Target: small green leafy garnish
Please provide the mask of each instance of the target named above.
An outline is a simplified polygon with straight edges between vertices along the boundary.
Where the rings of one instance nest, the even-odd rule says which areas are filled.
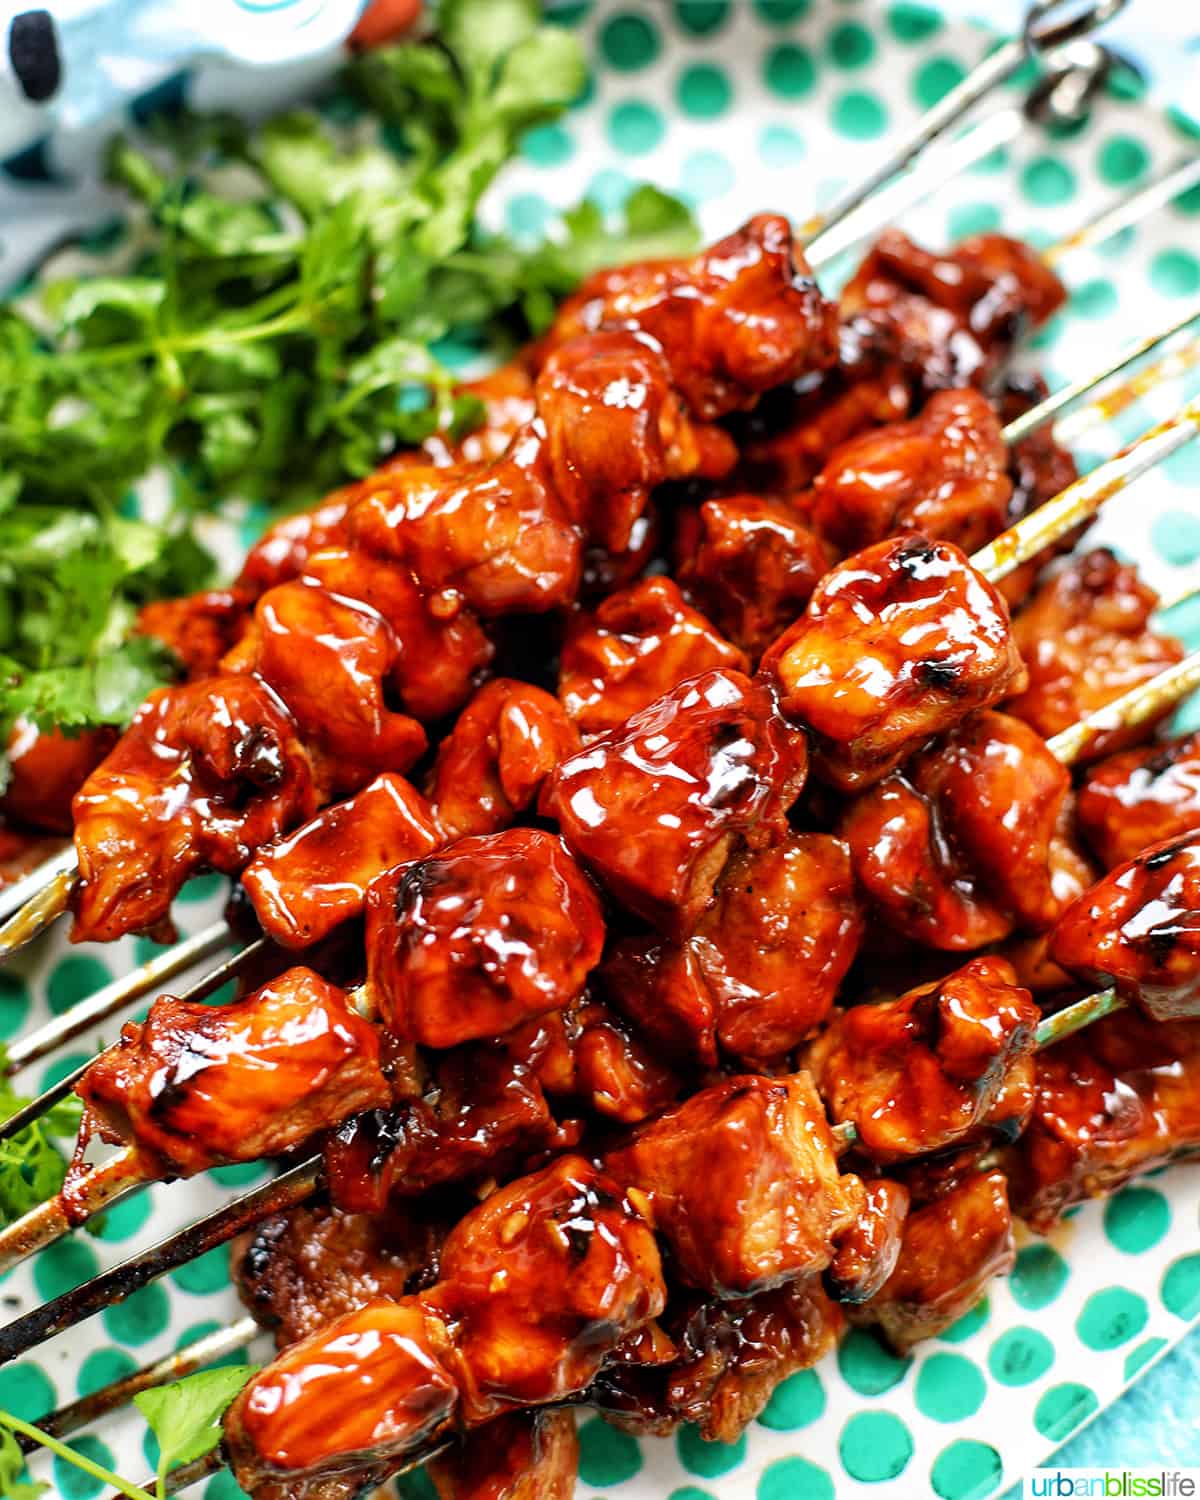
[[[202,1457],[218,1445],[222,1436],[221,1419],[229,1405],[259,1366],[237,1365],[206,1370],[169,1385],[146,1390],[135,1395],[134,1400],[158,1440],[160,1452],[157,1473],[157,1488],[160,1499],[165,1495],[165,1481],[169,1470]]]
[[[54,1140],[72,1137],[78,1128],[82,1106],[78,1098],[72,1095],[60,1101],[15,1137],[0,1142],[0,1223],[9,1224],[60,1191],[68,1162]],[[15,1092],[8,1077],[0,1077],[0,1120],[8,1119],[29,1101]],[[6,1049],[0,1043],[0,1069],[6,1063]]]
[[[0,1493],[12,1500],[32,1500],[50,1487],[22,1477],[24,1460],[13,1434],[23,1436],[48,1450],[64,1461],[132,1500],[162,1500],[161,1493],[157,1498],[140,1487],[127,1481],[75,1449],[6,1411],[0,1410],[0,1428],[4,1428],[4,1435],[0,1442]]]
[[[154,1495],[97,1464],[77,1450],[7,1412],[0,1409],[0,1496],[5,1500],[35,1500],[50,1487],[28,1478],[24,1457],[13,1434],[19,1434],[133,1500],[165,1500],[167,1475],[171,1470],[207,1455],[222,1439],[221,1419],[234,1398],[259,1367],[240,1364],[205,1370],[167,1386],[136,1393],[134,1400],[158,1440],[160,1454]]]
[[[26,1471],[26,1460],[11,1430],[4,1428],[0,1431],[0,1495],[5,1500],[35,1500],[50,1487],[46,1483],[30,1480]]]
[[[542,23],[539,0],[441,0],[436,39],[382,48],[355,62],[325,111],[292,111],[252,131],[234,119],[186,117],[160,127],[150,143],[119,139],[110,148],[109,175],[132,202],[131,231],[118,265],[106,274],[55,280],[0,310],[0,748],[18,713],[74,731],[126,720],[147,689],[171,673],[167,655],[129,631],[143,601],[205,587],[213,564],[194,536],[194,518],[232,496],[280,507],[304,503],[441,426],[463,431],[479,420],[479,403],[457,394],[437,347],[452,331],[496,352],[546,325],[558,299],[590,271],[614,261],[687,251],[696,241],[696,226],[684,205],[650,188],[634,192],[619,223],[585,203],[532,247],[481,230],[475,215],[481,196],[530,128],[551,122],[581,93],[587,75],[579,43],[567,29]],[[157,464],[171,481],[150,519],[138,519],[130,488]]]

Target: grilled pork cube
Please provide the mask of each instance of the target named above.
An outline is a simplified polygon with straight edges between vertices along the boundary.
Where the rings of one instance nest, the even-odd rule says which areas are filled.
[[[607,1169],[622,1182],[649,1196],[657,1229],[669,1245],[677,1273],[685,1283],[722,1296],[746,1296],[827,1267],[836,1237],[855,1220],[864,1192],[859,1178],[839,1174],[833,1139],[811,1080],[804,1073],[778,1078],[743,1075],[705,1089],[639,1130],[631,1144],[608,1154]]]
[[[924,1339],[936,1336],[974,1306],[993,1277],[1008,1274],[1016,1257],[1005,1175],[999,1171],[969,1174],[945,1193],[909,1214],[896,1267],[880,1291],[870,1300],[848,1311],[852,1323],[878,1325],[890,1344],[902,1354]]]
[[[856,1304],[868,1301],[881,1289],[891,1275],[898,1261],[911,1201],[910,1191],[903,1183],[884,1178],[866,1181],[863,1206],[854,1222],[840,1235],[835,1255],[823,1278],[826,1291],[839,1302]]]
[[[1032,1104],[1032,1055],[1040,1012],[1027,991],[1016,986],[1014,969],[1002,959],[976,958],[938,983],[921,986],[894,1000],[857,1005],[841,1012],[809,1048],[806,1061],[835,1123],[852,1123],[857,1132],[856,1148],[881,1166],[944,1149],[986,1129],[1010,1133],[1020,1128]]]
[[[1077,818],[1082,837],[1108,870],[1133,858],[1150,846],[1200,829],[1200,733],[1119,753],[1090,767],[1078,795]]]
[[[439,1500],[574,1500],[579,1454],[574,1412],[560,1409],[504,1414],[466,1436],[430,1462],[427,1471]]]
[[[264,933],[283,948],[305,948],[321,940],[342,923],[363,913],[368,885],[387,869],[430,853],[442,840],[423,797],[401,776],[385,772],[349,800],[327,807],[296,831],[261,848],[243,871],[242,880]]]
[[[561,655],[558,693],[564,709],[583,735],[590,736],[622,727],[628,717],[691,677],[706,671],[724,668],[744,670],[749,666],[744,654],[721,636],[709,621],[686,603],[677,584],[666,578],[653,576],[607,597],[593,612],[577,614],[569,624]]]
[[[1159,596],[1139,579],[1133,566],[1120,563],[1109,549],[1100,548],[1072,558],[1030,597],[1013,620],[1013,637],[1028,670],[1028,684],[1004,705],[1005,711],[1025,720],[1044,738],[1052,737],[1180,660],[1184,653],[1181,643],[1150,628],[1150,620]],[[1089,745],[1086,756],[1092,760],[1146,739],[1153,730],[1154,720],[1104,733]]]
[[[738,835],[765,844],[786,831],[786,812],[803,785],[807,759],[802,736],[788,732],[774,712],[769,693],[739,673],[715,670],[685,682],[559,765],[544,787],[540,810],[558,820],[565,840],[617,900],[670,934],[685,935],[706,906]]]
[[[907,532],[864,550],[832,570],[818,586],[801,618],[768,649],[759,671],[776,690],[783,714],[812,731],[816,750],[814,765],[835,787],[852,792],[879,780],[927,740],[954,727],[972,711],[989,707],[1024,684],[1024,673],[1002,598],[956,546]]]
[[[439,748],[426,788],[438,823],[447,839],[494,833],[508,826],[535,803],[544,781],[557,764],[580,748],[580,735],[555,697],[535,686],[509,678],[497,678],[483,686],[465,707]]]
[[[1151,847],[1113,870],[1071,905],[1057,924],[1051,942],[1051,957],[1066,970],[1096,988],[1113,983],[1124,997],[1139,1003],[1159,1021],[1200,1017],[1200,834],[1188,834]]]
[[[673,383],[694,416],[704,422],[753,405],[762,393],[836,362],[837,328],[834,307],[823,299],[785,217],[761,213],[726,237],[687,259],[655,260],[601,271],[589,278],[563,306],[545,343],[551,348],[574,336],[602,328],[619,328],[646,335],[664,351]]]
[[[151,693],[111,752],[88,777],[71,804],[81,878],[74,897],[73,941],[108,941],[157,926],[167,918],[173,898],[192,875],[208,867],[231,874],[240,870],[260,845],[310,816],[319,804],[312,763],[295,722],[276,694],[257,677],[221,675],[195,683],[159,689]]]
[[[298,966],[239,1001],[217,1007],[162,997],[154,1002],[144,1023],[126,1023],[120,1041],[96,1058],[76,1088],[79,1095],[100,1120],[105,1137],[138,1146],[166,1176],[187,1176],[217,1165],[249,1161],[280,1154],[358,1112],[384,1105],[392,1093],[381,1071],[379,1033],[352,1008],[345,993],[309,969]]]
[[[1036,1061],[1036,1094],[1032,1120],[1005,1160],[1016,1211],[1038,1231],[1046,1234],[1072,1205],[1115,1192],[1129,1180],[1170,1162],[1200,1154],[1200,1024],[1193,1022],[1157,1022],[1135,1010],[1108,1017],[1038,1054]]]
[[[950,541],[967,553],[980,548],[1006,528],[1012,488],[1000,422],[988,400],[972,389],[936,393],[916,418],[863,433],[837,448],[814,479],[811,512],[815,529],[842,554],[877,543],[899,531],[917,531],[933,539]]]
[[[598,963],[605,933],[600,904],[593,887],[559,839],[538,829],[512,829],[496,834],[467,838],[379,878],[370,890],[367,907],[368,976],[372,994],[388,1027],[399,1038],[433,1047],[449,1047],[468,1040],[499,1035],[544,1012],[562,1008],[581,993],[588,974]]]

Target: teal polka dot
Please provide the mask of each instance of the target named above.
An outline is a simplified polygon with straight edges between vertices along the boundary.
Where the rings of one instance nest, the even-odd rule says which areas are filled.
[[[1050,1304],[1059,1296],[1069,1278],[1069,1267],[1061,1255],[1049,1245],[1035,1244],[1022,1249],[1018,1254],[1008,1285],[1014,1300],[1026,1310],[1037,1310]]]
[[[1133,226],[1126,226],[1094,246],[1096,253],[1106,259],[1117,260],[1126,255],[1133,246],[1137,238],[1137,229]]]
[[[238,1485],[231,1472],[227,1469],[221,1471],[208,1482],[204,1491],[204,1500],[240,1500],[247,1500],[246,1492]],[[436,1500],[436,1491],[428,1499]],[[554,18],[561,21],[561,15]]]
[[[1149,1249],[1159,1242],[1168,1231],[1171,1217],[1170,1207],[1165,1197],[1155,1189],[1143,1186],[1135,1186],[1123,1190],[1106,1203],[1104,1213],[1104,1226],[1108,1241],[1125,1254],[1135,1255]]]
[[[1028,1384],[1044,1375],[1054,1362],[1055,1352],[1052,1342],[1036,1329],[1019,1326],[1009,1329],[994,1342],[988,1356],[988,1366],[994,1378],[1003,1385],[1018,1386]]]
[[[261,1162],[233,1164],[211,1169],[207,1175],[220,1186],[229,1187],[246,1186],[263,1176],[266,1169]]]
[[[596,1417],[584,1423],[579,1430],[579,1475],[586,1483],[600,1488],[622,1483],[634,1477],[642,1469],[642,1455],[637,1441],[630,1435],[620,1431]]]
[[[1167,1346],[1168,1341],[1161,1337],[1152,1337],[1140,1344],[1126,1356],[1124,1368],[1124,1377],[1126,1381],[1132,1380],[1137,1374]]]
[[[1107,278],[1094,278],[1082,283],[1072,290],[1069,310],[1075,315],[1089,319],[1103,319],[1111,316],[1120,304],[1115,286]]]
[[[911,1358],[898,1356],[884,1346],[881,1341],[865,1329],[852,1329],[838,1347],[837,1360],[839,1370],[843,1378],[857,1394],[868,1396],[878,1395],[892,1388],[902,1380],[912,1362]]]
[[[674,10],[677,22],[682,29],[695,36],[705,36],[719,30],[727,21],[730,11],[731,0],[675,0]]]
[[[1089,1348],[1100,1351],[1115,1348],[1141,1332],[1148,1318],[1148,1309],[1144,1298],[1126,1288],[1112,1287],[1094,1293],[1087,1301],[1076,1322],[1076,1330],[1082,1342]]]
[[[227,1325],[210,1318],[190,1325],[181,1332],[175,1342],[176,1351],[182,1350],[201,1339],[223,1330]],[[245,1364],[247,1357],[245,1349],[236,1349],[214,1360],[206,1361],[203,1368],[216,1368],[224,1366]]]
[[[1115,135],[1106,140],[1101,146],[1097,158],[1097,171],[1102,180],[1112,186],[1126,186],[1132,183],[1145,172],[1149,164],[1149,154],[1140,140],[1127,135]]]
[[[977,1304],[937,1336],[941,1341],[953,1343],[963,1343],[983,1327],[990,1316],[990,1301],[985,1295]]]
[[[836,26],[830,33],[826,42],[826,48],[830,61],[839,68],[852,70],[868,65],[876,54],[876,44],[871,32],[865,27],[856,23],[847,22]]]
[[[26,1022],[31,1003],[30,991],[25,980],[19,975],[0,970],[0,1038],[7,1039],[20,1031]]]
[[[790,1457],[777,1460],[766,1467],[759,1480],[756,1493],[757,1500],[835,1500],[835,1489],[832,1479],[825,1469],[801,1457]]]
[[[160,1284],[154,1283],[140,1289],[123,1301],[104,1310],[102,1314],[103,1323],[110,1336],[120,1342],[137,1346],[161,1335],[169,1324],[170,1304],[167,1292]]]
[[[1148,82],[1137,68],[1120,59],[1116,59],[1114,68],[1106,80],[1106,90],[1110,97],[1125,102],[1139,102],[1146,97],[1148,90]]]
[[[785,125],[771,125],[764,128],[759,137],[759,154],[766,165],[774,167],[791,167],[802,161],[806,153],[805,143],[799,132]]]
[[[743,1435],[733,1443],[707,1442],[701,1436],[698,1428],[691,1424],[685,1424],[676,1435],[676,1448],[680,1463],[689,1473],[708,1478],[716,1477],[726,1473],[738,1466],[744,1458],[747,1438]]]
[[[991,232],[1000,229],[1002,218],[998,205],[991,202],[962,203],[951,210],[947,218],[947,237],[952,242],[974,235]]]
[[[516,239],[527,242],[540,237],[546,225],[553,216],[554,211],[546,199],[540,194],[530,192],[513,195],[506,204],[505,213],[506,224],[509,232]]]
[[[923,63],[914,74],[912,81],[912,96],[918,107],[924,110],[932,107],[961,82],[966,71],[956,59],[948,57],[934,57]]]
[[[933,1464],[930,1479],[933,1491],[943,1500],[982,1500],[998,1487],[1003,1470],[1003,1463],[996,1449],[987,1444],[971,1440],[958,1440],[944,1448]]]
[[[1099,1406],[1098,1398],[1090,1388],[1075,1382],[1067,1382],[1052,1387],[1044,1393],[1038,1402],[1034,1416],[1035,1427],[1042,1436],[1059,1442],[1084,1422]]]
[[[91,956],[78,954],[61,959],[53,968],[47,986],[47,1000],[52,1014],[59,1015],[109,982],[112,977],[111,970],[100,959]]]
[[[754,0],[754,7],[763,21],[770,25],[786,26],[807,15],[811,7],[811,0]]]
[[[1042,207],[1058,205],[1068,202],[1076,192],[1076,181],[1074,172],[1065,162],[1053,157],[1039,156],[1030,161],[1021,172],[1020,179],[1021,190],[1032,204]]]
[[[144,1190],[122,1201],[106,1208],[99,1222],[90,1226],[90,1231],[99,1239],[108,1243],[119,1242],[133,1237],[143,1228],[152,1213],[154,1204],[151,1192]]]
[[[1163,1304],[1168,1311],[1181,1318],[1190,1319],[1200,1313],[1200,1254],[1189,1254],[1176,1260],[1166,1269],[1161,1286],[1161,1296]]]
[[[43,1250],[34,1262],[33,1277],[39,1296],[44,1300],[50,1300],[71,1290],[97,1273],[99,1264],[95,1251],[83,1239],[69,1236]]]
[[[627,155],[641,155],[653,150],[663,138],[666,127],[661,113],[650,104],[640,100],[627,100],[615,106],[609,114],[607,131],[610,142],[616,150]]]
[[[546,21],[565,27],[579,26],[592,10],[592,0],[567,0],[567,3],[561,3],[546,9]]]
[[[227,884],[226,878],[218,874],[209,874],[196,877],[185,884],[177,899],[186,905],[200,902],[215,898],[224,894]]]
[[[57,1059],[46,1067],[41,1077],[40,1088],[43,1092],[73,1073],[83,1064],[91,1061],[91,1054],[73,1053]]]
[[[0,1408],[25,1421],[35,1422],[57,1406],[57,1395],[54,1383],[41,1366],[31,1361],[21,1361],[0,1368]]]
[[[400,1500],[439,1500],[438,1492],[424,1467],[398,1477],[395,1483],[395,1492]]]
[[[1193,442],[1182,448],[1163,461],[1162,472],[1175,483],[1186,485],[1190,488],[1200,482],[1200,444]]]
[[[1160,295],[1172,297],[1193,294],[1200,286],[1200,262],[1195,255],[1181,249],[1168,249],[1157,254],[1151,262],[1150,271],[1151,284]]]
[[[683,165],[680,182],[682,194],[694,203],[715,199],[728,191],[734,186],[735,176],[732,164],[718,151],[699,151],[691,154]]]
[[[661,42],[657,29],[646,17],[639,14],[620,14],[609,19],[602,27],[599,36],[601,53],[608,64],[619,71],[634,71],[649,65],[659,54]]]
[[[91,1351],[80,1368],[77,1379],[77,1389],[80,1396],[86,1396],[130,1375],[138,1368],[137,1361],[125,1351],[109,1346]]]
[[[53,1462],[53,1473],[59,1496],[64,1500],[85,1500],[104,1491],[104,1482],[85,1472],[56,1455]],[[88,1459],[112,1472],[115,1468],[114,1456],[107,1446],[94,1436],[87,1435],[72,1439],[68,1446]]]
[[[831,117],[834,128],[840,134],[850,139],[863,140],[876,138],[886,131],[888,124],[888,116],[883,102],[877,95],[864,91],[849,91],[838,96],[834,101]]]
[[[677,1488],[669,1493],[667,1500],[716,1500],[710,1492],[697,1486],[685,1485]]]
[[[1172,200],[1171,206],[1172,210],[1186,216],[1192,216],[1200,214],[1200,184],[1189,189]]]
[[[104,222],[87,232],[80,234],[76,242],[80,250],[93,255],[108,255],[126,240],[128,233],[128,227],[124,220],[118,217]]]
[[[907,1427],[900,1418],[889,1412],[869,1411],[856,1414],[847,1421],[839,1437],[839,1455],[848,1475],[865,1483],[881,1482],[895,1478],[905,1469],[913,1454],[913,1440]]]
[[[561,165],[570,159],[574,151],[574,141],[569,131],[557,123],[548,123],[527,131],[521,142],[522,155],[535,165],[547,167]]]
[[[790,1376],[777,1386],[758,1420],[761,1425],[775,1431],[792,1431],[810,1424],[822,1415],[826,1406],[826,1397],[820,1378],[815,1370],[801,1370]]]
[[[925,1359],[918,1372],[915,1389],[916,1405],[923,1415],[940,1422],[960,1421],[974,1414],[986,1397],[986,1382],[974,1363],[960,1354],[937,1353]]]
[[[196,1295],[207,1295],[229,1284],[229,1251],[227,1246],[220,1245],[169,1273],[171,1281],[183,1290]]]
[[[792,100],[803,98],[812,92],[816,82],[816,68],[811,52],[800,44],[786,43],[773,47],[766,57],[764,68],[764,79],[769,89],[782,98]]]
[[[887,25],[892,36],[901,43],[914,43],[923,41],[936,34],[942,26],[942,17],[936,9],[925,5],[913,3],[900,3],[890,7],[887,13]]]
[[[143,1455],[148,1469],[152,1472],[156,1472],[161,1451],[158,1439],[155,1433],[148,1429],[143,1436],[142,1443]]]
[[[242,548],[248,550],[258,541],[270,523],[272,513],[264,501],[249,501],[245,506],[238,523],[238,534]],[[187,899],[184,894],[188,889],[187,885],[176,899],[180,900]],[[199,877],[207,880],[213,877]]]
[[[675,93],[677,102],[683,113],[695,119],[708,120],[717,118],[728,109],[733,97],[732,85],[724,70],[710,64],[698,63],[684,69],[678,77]]]
[[[588,185],[585,196],[600,207],[606,214],[618,212],[623,206],[634,187],[633,181],[625,174],[615,169],[602,169],[593,175]]]

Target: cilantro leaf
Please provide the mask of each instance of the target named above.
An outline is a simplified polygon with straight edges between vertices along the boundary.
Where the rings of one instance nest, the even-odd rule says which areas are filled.
[[[6,1500],[34,1500],[49,1489],[48,1483],[30,1480],[27,1474],[25,1457],[10,1430],[4,1428],[0,1433],[0,1495]]]
[[[587,203],[571,211],[543,244],[530,247],[482,232],[475,217],[480,198],[530,127],[555,119],[581,91],[587,73],[578,41],[564,28],[542,24],[539,0],[441,0],[438,38],[373,50],[348,68],[341,87],[373,111],[342,127],[326,112],[295,109],[254,130],[226,115],[181,117],[109,148],[109,176],[130,198],[132,223],[126,259],[101,277],[50,279],[38,295],[0,305],[0,776],[9,727],[20,713],[73,731],[127,720],[147,689],[170,678],[176,666],[164,650],[132,633],[143,602],[208,586],[215,568],[195,535],[196,516],[233,498],[294,507],[371,468],[400,444],[418,442],[440,424],[466,431],[481,411],[434,356],[437,342],[457,328],[496,348],[548,324],[557,301],[593,269],[622,259],[678,253],[692,244],[696,229],[686,206],[650,188],[636,191],[615,223]],[[156,464],[172,475],[171,502],[150,521],[133,518],[130,489]]]
[[[78,1127],[82,1109],[81,1101],[71,1094],[13,1138],[0,1142],[0,1223],[9,1224],[57,1193],[64,1180],[67,1163],[55,1140],[73,1136]],[[30,1100],[16,1093],[5,1073],[0,1079],[0,1119],[8,1119]],[[0,1043],[0,1069],[5,1066],[7,1049]],[[4,1459],[0,1452],[0,1467]]]
[[[222,1436],[221,1419],[229,1405],[259,1367],[239,1365],[205,1370],[177,1382],[137,1393],[134,1401],[158,1439],[160,1452],[157,1474],[159,1495],[163,1495],[166,1476],[171,1469],[198,1459],[217,1446]]]

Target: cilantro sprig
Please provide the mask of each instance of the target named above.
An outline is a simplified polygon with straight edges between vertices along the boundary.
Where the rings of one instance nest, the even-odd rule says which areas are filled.
[[[221,1420],[230,1404],[259,1367],[244,1364],[204,1370],[172,1384],[137,1393],[134,1400],[158,1441],[160,1454],[154,1493],[128,1481],[38,1427],[0,1409],[0,1496],[5,1500],[35,1500],[50,1487],[27,1476],[24,1454],[16,1440],[18,1435],[50,1451],[64,1461],[133,1500],[165,1500],[167,1475],[176,1467],[194,1462],[216,1448],[222,1437]]]
[[[14,1137],[0,1142],[0,1224],[9,1224],[59,1191],[64,1179],[67,1162],[56,1141],[74,1136],[79,1124],[82,1106],[78,1098],[71,1095],[56,1104]],[[8,1077],[0,1071],[0,1120],[8,1119],[29,1101],[15,1092]],[[0,1043],[0,1070],[6,1061],[6,1048]]]
[[[635,192],[618,224],[584,204],[532,248],[481,230],[475,216],[480,197],[530,128],[553,121],[581,91],[587,74],[578,41],[567,29],[541,23],[539,0],[440,0],[435,37],[370,53],[351,67],[343,83],[358,119],[346,127],[330,123],[337,111],[293,111],[252,130],[234,119],[185,117],[150,142],[118,139],[110,150],[110,175],[132,204],[127,263],[107,274],[59,279],[0,309],[0,747],[18,713],[71,730],[126,721],[149,688],[171,673],[167,655],[129,630],[144,600],[204,587],[213,562],[195,538],[194,519],[233,496],[291,507],[370,469],[397,444],[417,442],[438,426],[462,430],[479,419],[479,405],[454,394],[452,376],[436,356],[441,339],[465,330],[491,350],[542,329],[560,298],[591,270],[617,260],[682,252],[695,242],[695,224],[684,205],[648,187]],[[170,490],[152,519],[137,519],[127,499],[132,485],[159,464],[167,469]]]

